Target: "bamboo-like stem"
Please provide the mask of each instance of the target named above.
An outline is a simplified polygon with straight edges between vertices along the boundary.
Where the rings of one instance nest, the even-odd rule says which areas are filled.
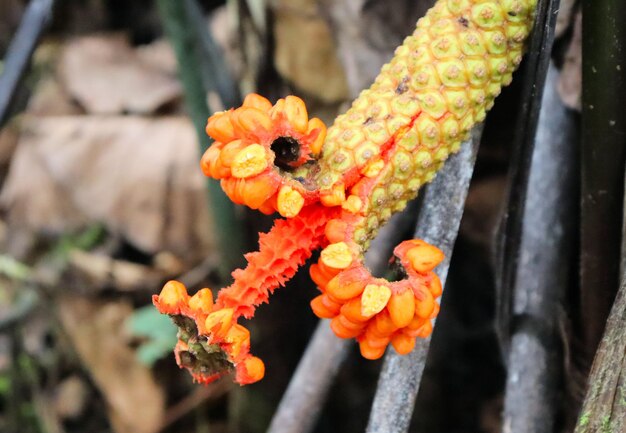
[[[514,285],[519,261],[524,211],[531,163],[544,86],[552,50],[559,0],[539,0],[533,32],[530,40],[524,69],[521,107],[515,132],[515,141],[510,160],[506,206],[500,222],[496,256],[496,282],[497,294],[496,317],[497,325],[496,329],[501,344],[503,356],[507,357],[511,328],[513,301],[512,289]]]
[[[204,131],[207,119],[211,112],[207,102],[207,90],[201,72],[204,70],[200,48],[199,36],[190,18],[185,2],[177,0],[158,0],[157,5],[165,26],[168,37],[171,42],[177,57],[179,74],[184,90],[186,104],[197,133],[201,152],[208,147],[209,140]],[[209,179],[207,181],[211,211],[217,231],[217,235],[221,261],[220,267],[221,275],[225,280],[234,268],[242,263],[242,231],[239,226],[233,203],[224,194],[216,181]],[[214,59],[212,63],[220,63],[221,59]]]
[[[316,329],[282,399],[278,409],[271,422],[268,433],[301,433],[310,432],[313,428],[336,376],[349,351],[349,342],[338,338],[333,334],[328,320],[320,320]]]
[[[473,170],[482,131],[482,125],[474,129],[470,142],[463,144],[460,152],[449,160],[433,182],[425,191],[424,202],[419,214],[415,236],[437,246],[443,251],[446,257],[436,270],[444,286],[453,249],[455,243]],[[386,353],[366,432],[371,433],[381,433],[404,432],[408,430],[428,353],[431,337],[423,340],[417,340],[415,349],[408,355],[398,355],[392,348]]]
[[[622,223],[622,199],[624,191],[623,177],[626,158],[626,112],[623,108],[623,102],[626,97],[626,26],[626,3],[621,0],[599,0],[592,2],[582,2],[583,18],[583,48],[582,139],[581,229],[580,283],[582,318],[584,326],[586,354],[590,361],[602,335],[603,329],[619,284],[619,264],[620,244],[619,233]]]
[[[557,408],[556,399],[562,376],[562,352],[559,337],[559,315],[566,288],[575,272],[572,266],[574,257],[571,253],[574,245],[574,216],[577,208],[576,174],[578,151],[576,144],[574,115],[564,107],[557,93],[558,73],[553,65],[548,72],[529,177],[520,247],[521,251],[513,293],[513,325],[508,362],[508,370],[505,396],[504,431],[519,433],[550,433],[554,431]]]

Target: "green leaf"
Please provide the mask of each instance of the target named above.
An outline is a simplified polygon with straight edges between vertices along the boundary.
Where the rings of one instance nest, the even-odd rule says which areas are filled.
[[[0,257],[0,274],[3,274],[9,278],[15,280],[24,281],[30,276],[32,271],[31,268],[18,261],[11,257],[7,255],[2,254]]]
[[[128,329],[132,335],[143,338],[146,340],[137,350],[138,359],[143,363],[150,366],[159,359],[171,352],[177,341],[177,329],[166,315],[162,315],[151,305],[147,305],[136,310],[129,318],[127,322]]]

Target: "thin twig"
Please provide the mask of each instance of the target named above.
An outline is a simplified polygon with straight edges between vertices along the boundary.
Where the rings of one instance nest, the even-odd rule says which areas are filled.
[[[444,286],[447,275],[453,248],[456,239],[473,170],[474,164],[482,130],[481,125],[473,130],[473,136],[469,143],[464,143],[459,153],[450,158],[433,183],[425,191],[424,202],[419,214],[415,236],[435,245],[445,253],[446,259],[437,267],[437,272]],[[408,429],[427,356],[431,338],[417,341],[416,347],[410,354],[402,356],[391,350],[386,355],[380,376],[367,428],[367,433],[383,433],[404,432]]]
[[[169,38],[172,44],[177,57],[179,73],[184,89],[186,103],[197,133],[201,152],[208,148],[209,140],[204,131],[207,119],[211,111],[207,101],[207,95],[206,80],[202,77],[203,66],[201,44],[201,36],[197,34],[197,27],[192,24],[185,2],[177,0],[158,0],[157,4]],[[226,280],[230,271],[243,262],[242,254],[243,236],[231,201],[227,199],[216,181],[209,179],[207,181],[211,212],[216,227],[220,227],[217,233],[221,256],[221,276]],[[224,62],[222,58],[212,59],[212,63],[217,64]],[[218,51],[203,54],[219,55]],[[215,75],[224,71],[213,71]],[[226,98],[230,96],[220,95]]]
[[[5,56],[4,67],[0,76],[0,129],[8,119],[12,102],[19,86],[28,69],[31,57],[43,32],[47,27],[51,19],[54,0],[32,0],[27,7],[16,33]]]
[[[575,143],[575,121],[572,113],[564,107],[557,93],[558,73],[553,65],[549,71],[544,94],[529,179],[523,230],[520,244],[521,252],[513,294],[513,326],[508,364],[508,371],[505,397],[504,432],[527,433],[549,433],[554,431],[555,423],[557,390],[562,377],[560,369],[561,347],[559,341],[559,312],[570,276],[576,274],[572,267],[575,225],[572,216],[577,211],[576,174],[578,149]]]
[[[215,40],[203,15],[201,8],[196,0],[184,0],[184,4],[189,22],[193,26],[202,54],[200,58],[203,74],[203,80],[205,89],[215,91],[219,96],[222,107],[212,107],[214,110],[233,107],[241,104],[241,97],[236,83],[232,77],[232,73],[227,66],[225,61],[224,54]]]
[[[167,410],[162,423],[156,431],[159,432],[164,430],[193,410],[208,400],[214,400],[225,395],[232,387],[232,383],[227,380],[222,380],[211,384],[196,388],[193,393],[187,396]]]

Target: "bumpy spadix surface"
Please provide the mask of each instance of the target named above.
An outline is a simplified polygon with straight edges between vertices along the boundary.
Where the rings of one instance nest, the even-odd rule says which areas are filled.
[[[402,44],[369,89],[362,92],[345,114],[339,116],[329,129],[318,119],[309,119],[304,102],[291,95],[273,105],[260,95],[249,95],[241,108],[215,114],[208,121],[207,132],[215,141],[200,163],[205,174],[221,181],[223,189],[233,201],[267,213],[278,212],[282,217],[268,234],[261,235],[259,252],[247,254],[248,266],[233,273],[234,283],[220,292],[215,302],[204,291],[203,301],[189,297],[180,283],[170,282],[153,301],[162,313],[172,315],[180,330],[180,341],[176,349],[178,364],[189,369],[196,380],[206,383],[234,369],[237,383],[245,384],[260,380],[264,374],[263,362],[249,353],[250,333],[236,321],[241,315],[249,319],[275,288],[284,284],[317,248],[323,247],[318,264],[311,265],[311,276],[322,293],[310,303],[316,316],[329,319],[334,333],[341,338],[357,338],[363,356],[372,360],[381,357],[389,343],[402,355],[411,351],[417,337],[427,337],[432,331],[431,319],[437,315],[441,285],[433,270],[444,257],[440,250],[419,240],[405,241],[394,250],[394,258],[405,278],[394,282],[372,276],[361,261],[372,237],[394,212],[402,210],[423,184],[431,181],[448,156],[457,150],[475,124],[481,121],[521,60],[524,42],[532,26],[536,0],[439,0]]]

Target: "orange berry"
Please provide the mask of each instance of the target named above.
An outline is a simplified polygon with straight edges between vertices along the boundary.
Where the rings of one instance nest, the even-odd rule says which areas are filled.
[[[368,317],[364,316],[361,311],[362,311],[361,298],[358,297],[353,299],[342,305],[341,310],[341,314],[351,321],[354,322],[364,322],[368,320]]]
[[[405,355],[411,352],[415,346],[415,338],[410,337],[402,333],[396,333],[391,339],[391,343],[397,353],[401,355]]]
[[[284,111],[287,119],[294,129],[300,133],[304,133],[307,131],[308,123],[308,115],[306,106],[302,100],[295,96],[289,95],[285,99]]]
[[[227,179],[221,179],[221,186],[223,190],[232,201],[237,204],[243,204],[243,198],[240,191],[241,187],[242,179],[229,178]]]
[[[233,178],[234,190],[234,196],[233,201],[238,204],[245,204],[245,186],[247,182],[245,179]]]
[[[278,193],[277,202],[277,209],[280,215],[286,218],[291,218],[297,216],[304,204],[304,198],[300,193],[289,186],[283,186]]]
[[[392,295],[387,305],[387,308],[390,314],[391,319],[398,328],[402,328],[408,325],[411,321],[415,313],[415,305],[414,296],[412,290],[408,289],[403,292],[398,294],[398,293]]]
[[[230,168],[235,157],[242,149],[246,147],[242,140],[233,140],[224,146],[219,154],[219,161],[224,167],[228,167]]]
[[[329,280],[343,271],[341,269],[337,269],[326,265],[322,260],[319,260],[317,264],[321,272],[328,277]]]
[[[229,354],[232,359],[236,359],[244,352],[244,348],[249,348],[245,351],[249,350],[250,338],[250,332],[243,326],[239,324],[234,324],[228,331],[225,337],[225,341],[231,345],[229,352]]]
[[[327,130],[325,125],[320,119],[316,118],[309,119],[307,133],[310,134],[315,130],[318,130],[317,135],[314,141],[310,144],[310,148],[313,155],[316,155],[320,153],[326,137]]]
[[[374,321],[374,326],[373,330],[380,336],[387,336],[391,334],[398,329],[398,328],[392,320],[387,310],[383,310],[375,316]]]
[[[208,314],[212,311],[214,303],[213,300],[213,295],[211,290],[207,288],[204,288],[200,290],[190,298],[188,304],[191,310],[200,311],[206,314]]]
[[[382,347],[372,347],[369,343],[367,339],[362,339],[359,343],[360,352],[363,357],[370,360],[374,360],[378,359],[383,356],[386,346],[381,348]]]
[[[244,100],[242,105],[245,107],[252,107],[260,110],[264,112],[268,112],[272,109],[272,105],[270,101],[264,97],[255,93],[251,93],[246,96]]]
[[[347,229],[348,231],[348,224],[340,219],[332,219],[327,222],[325,229],[325,234],[328,240],[332,243],[336,243],[345,240]]]
[[[336,299],[342,301],[347,301],[360,295],[365,288],[366,282],[362,280],[348,280],[340,274],[329,281],[326,287],[327,293]]]
[[[419,332],[416,336],[416,337],[425,338],[429,336],[432,332],[433,329],[432,324],[430,320],[427,320],[421,328],[419,328]]]
[[[232,308],[225,308],[216,311],[212,313],[206,318],[205,322],[205,326],[208,331],[212,333],[212,335],[218,338],[223,338],[231,327],[234,311]]]
[[[431,319],[436,318],[440,310],[440,305],[435,300],[433,310],[430,316],[428,317]]]
[[[257,209],[262,213],[266,215],[271,215],[276,211],[275,208],[273,201],[272,202],[272,197],[270,197]]]
[[[213,170],[213,166],[218,159],[220,155],[222,147],[217,145],[217,141],[207,149],[204,153],[201,159],[200,163],[201,169],[205,176],[210,177],[215,177]],[[219,143],[220,145],[223,143]]]
[[[338,313],[325,306],[322,300],[323,295],[319,295],[310,302],[310,305],[315,315],[320,318],[325,318],[329,319],[335,317]]]
[[[332,277],[325,274],[320,268],[318,264],[312,264],[309,269],[309,273],[311,277],[314,282],[320,289],[320,290],[324,291],[326,286],[328,282]]]
[[[338,314],[337,318],[342,325],[347,329],[353,331],[358,331],[362,332],[365,328],[367,324],[360,322],[354,322],[345,317],[343,314]]]
[[[163,304],[167,306],[175,306],[181,303],[187,303],[189,297],[187,293],[186,287],[181,283],[177,281],[172,280],[167,282],[162,289],[158,297],[158,301]]]
[[[250,379],[245,383],[252,383],[256,382],[260,380],[264,377],[265,371],[265,367],[263,361],[257,357],[252,356],[244,361],[244,366],[246,371],[247,379]]]
[[[345,339],[354,338],[361,334],[362,330],[352,330],[345,327],[341,322],[338,316],[331,320],[330,326],[332,331],[334,332],[337,337]]]
[[[213,114],[207,121],[207,124],[205,129],[207,134],[215,140],[226,143],[236,138],[234,127],[231,121],[231,115],[232,111],[224,111]]]
[[[433,270],[445,257],[441,250],[427,243],[423,243],[410,249],[406,255],[414,270],[420,273],[426,273]]]
[[[325,306],[327,308],[331,311],[336,315],[339,313],[342,304],[332,299],[331,298],[328,294],[323,294],[322,297],[322,302]]]
[[[377,335],[371,323],[366,330],[364,336],[368,341],[368,345],[374,348],[385,348],[389,344],[390,340],[390,336],[381,336]]]
[[[267,199],[273,195],[277,187],[278,182],[265,175],[261,175],[250,179],[245,180],[243,190],[243,200],[246,205],[252,209],[257,209],[265,203]]]
[[[259,127],[267,131],[271,130],[272,126],[272,122],[268,113],[259,109],[251,107],[241,106],[243,107],[238,108],[233,112],[231,121],[236,125],[244,132],[250,132],[254,131]]]
[[[224,144],[215,142],[211,147],[210,146],[204,154],[201,160],[201,169],[206,176],[216,179],[224,178],[230,176],[230,169],[222,165],[219,158]],[[218,143],[221,146],[217,146]]]
[[[384,309],[388,302],[392,294],[390,288],[383,285],[367,284],[361,297],[361,314],[365,317],[370,317],[378,313]]]
[[[422,334],[422,330],[421,327],[417,329],[410,329],[407,327],[408,328],[403,328],[400,332],[412,338],[415,338],[421,335]]]
[[[435,302],[433,296],[429,291],[425,290],[421,290],[420,293],[422,299],[418,299],[421,297],[416,297],[414,302],[415,308],[415,314],[421,318],[425,319],[429,318],[433,311]]]
[[[411,321],[406,327],[405,329],[411,330],[415,330],[421,328],[428,319],[422,318],[417,315],[415,315]]]
[[[430,292],[434,298],[437,298],[442,295],[443,289],[441,282],[441,281],[437,275],[434,272],[429,275],[431,275],[431,279],[428,285],[427,286]]]
[[[270,118],[273,120],[278,120],[282,117],[284,116],[285,100],[281,98],[274,105],[270,111]]]
[[[213,172],[214,174],[212,177],[216,179],[221,179],[231,177],[231,172],[230,168],[225,166],[221,164],[221,162],[218,158],[214,163],[212,167]]]

